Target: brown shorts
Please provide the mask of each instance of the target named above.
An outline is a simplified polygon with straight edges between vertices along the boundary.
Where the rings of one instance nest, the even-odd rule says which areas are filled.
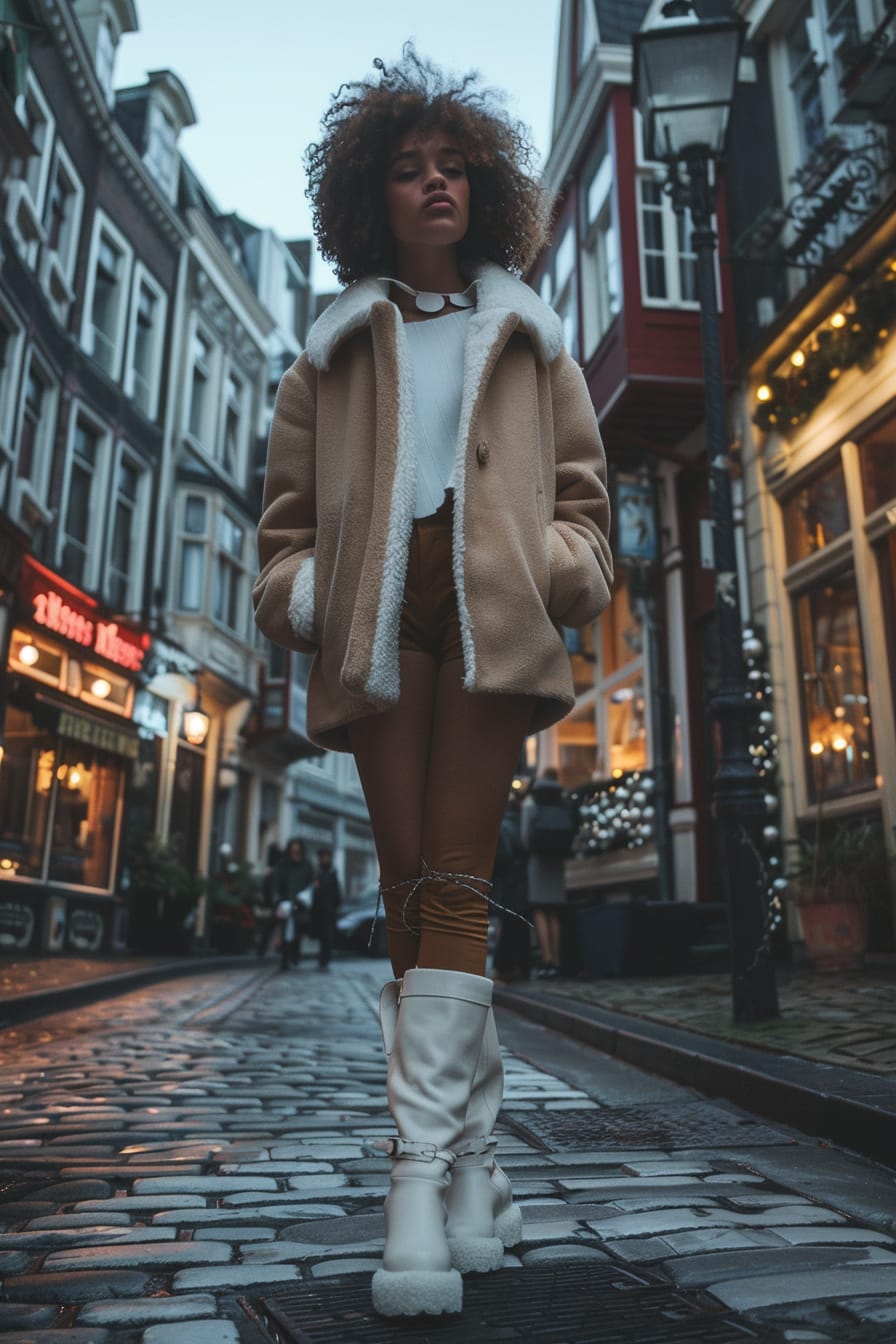
[[[453,497],[450,491],[438,512],[427,517],[414,520],[409,549],[407,573],[400,621],[399,650],[427,653],[440,664],[463,658],[460,624],[453,575],[452,545],[453,531]]]

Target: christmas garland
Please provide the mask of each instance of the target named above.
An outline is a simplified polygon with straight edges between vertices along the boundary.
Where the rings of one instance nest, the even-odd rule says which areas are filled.
[[[758,390],[759,405],[752,420],[764,431],[786,432],[808,419],[844,371],[856,365],[868,367],[889,335],[896,316],[896,261],[892,260],[855,289],[850,301],[829,318],[789,358],[785,372],[772,375]]]

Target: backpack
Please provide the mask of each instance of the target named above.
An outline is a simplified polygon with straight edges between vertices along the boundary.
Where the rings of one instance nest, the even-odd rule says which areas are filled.
[[[536,799],[536,806],[531,828],[529,848],[531,853],[541,858],[556,859],[565,859],[571,855],[574,840],[577,830],[576,820],[570,807],[558,797],[556,801],[550,800],[541,801]]]

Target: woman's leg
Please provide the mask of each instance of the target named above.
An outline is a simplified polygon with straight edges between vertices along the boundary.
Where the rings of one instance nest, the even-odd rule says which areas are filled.
[[[541,959],[542,967],[547,967],[553,964],[550,932],[549,911],[543,907],[533,910],[533,916]]]
[[[404,924],[404,903],[412,888],[410,881],[421,873],[423,803],[430,746],[437,667],[434,658],[422,652],[400,651],[401,696],[398,704],[388,711],[358,720],[349,726],[350,742],[368,807],[383,889],[398,883],[408,884],[385,898],[387,934],[390,958],[396,978],[401,978],[406,970],[416,965],[419,945],[418,897],[409,904],[406,916],[413,933]]]
[[[561,926],[559,910],[553,909],[548,912],[549,924],[549,941],[551,965],[559,970],[560,958],[560,946]]]
[[[533,710],[530,696],[469,693],[462,686],[463,664],[459,659],[443,664],[438,673],[425,794],[422,854],[425,861],[436,873],[461,874],[480,879],[465,885],[450,878],[430,878],[421,888],[419,966],[483,975],[485,967],[489,908],[484,896],[488,894],[502,817]]]

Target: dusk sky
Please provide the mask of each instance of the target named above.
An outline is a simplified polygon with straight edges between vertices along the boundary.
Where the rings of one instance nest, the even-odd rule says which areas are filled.
[[[308,236],[311,226],[301,159],[305,146],[317,137],[320,116],[340,83],[369,74],[375,56],[394,61],[406,39],[414,38],[419,52],[453,71],[479,70],[486,82],[508,92],[510,110],[529,125],[542,158],[547,154],[559,0],[453,0],[436,4],[418,0],[339,0],[329,4],[287,0],[137,0],[141,31],[123,36],[118,52],[115,83],[119,88],[144,82],[147,70],[169,68],[184,82],[196,111],[197,125],[183,132],[181,148],[223,211],[235,210],[258,225],[274,227],[285,238]],[[316,289],[329,288],[330,274],[318,258],[312,278]]]

